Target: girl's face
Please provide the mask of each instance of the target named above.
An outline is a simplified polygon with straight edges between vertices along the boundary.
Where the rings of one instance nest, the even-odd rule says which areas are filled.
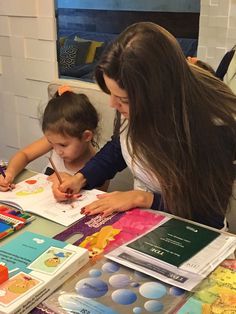
[[[71,162],[75,160],[81,156],[87,148],[89,143],[88,140],[82,138],[81,140],[77,138],[63,135],[62,134],[54,133],[50,131],[46,131],[44,134],[48,141],[56,152],[64,161]]]
[[[104,74],[103,73],[104,80],[107,88],[110,92],[110,104],[112,108],[114,108],[121,113],[124,117],[128,119],[129,117],[129,103],[128,96],[125,90],[120,88],[116,82],[115,81]]]

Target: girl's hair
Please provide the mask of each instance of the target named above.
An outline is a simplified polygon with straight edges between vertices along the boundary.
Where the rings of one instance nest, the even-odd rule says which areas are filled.
[[[97,131],[99,119],[97,111],[94,107],[90,102],[88,98],[85,94],[77,94],[71,91],[66,91],[60,97],[57,91],[53,98],[49,101],[44,111],[42,119],[42,128],[43,132],[48,131],[61,134],[65,136],[75,137],[81,139],[84,131],[89,130],[93,132],[97,137]],[[94,145],[98,145],[93,137],[92,144]]]
[[[115,80],[119,87],[127,92],[129,100],[129,112],[128,137],[131,144],[127,143],[131,156],[140,162],[150,174],[158,179],[161,185],[162,193],[166,207],[173,213],[190,219],[197,215],[212,217],[216,214],[222,215],[226,210],[227,204],[232,191],[232,186],[234,175],[232,162],[234,158],[236,127],[235,121],[236,111],[236,97],[225,84],[202,69],[193,65],[188,64],[182,51],[176,39],[167,31],[156,24],[148,22],[141,22],[130,26],[105,50],[95,71],[96,80],[103,91],[109,93],[103,75]],[[225,139],[222,135],[225,131],[226,139],[232,138],[233,149],[229,150]],[[120,119],[117,115],[115,131],[120,128]]]
[[[215,70],[207,63],[201,60],[197,60],[195,64],[197,66],[198,66],[203,69],[207,71],[213,75],[216,76]]]

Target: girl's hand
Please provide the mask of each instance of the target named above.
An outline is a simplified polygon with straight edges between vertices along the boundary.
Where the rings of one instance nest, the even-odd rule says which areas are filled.
[[[114,192],[101,194],[97,195],[98,198],[99,199],[84,207],[81,213],[84,213],[86,215],[92,215],[96,214],[101,213],[103,217],[108,216],[115,212],[122,212],[137,207],[146,208],[150,208],[152,204],[153,200],[153,194],[149,192],[142,191],[136,190],[131,191],[123,192]]]
[[[13,190],[11,189],[15,188],[15,184],[12,183],[14,179],[14,177],[10,172],[6,171],[5,173],[6,177],[4,178],[1,174],[0,179],[0,191],[4,191],[4,192],[9,190]]]
[[[86,181],[82,174],[79,173],[73,176],[70,175],[65,173],[60,173],[60,175],[62,179],[62,184],[60,184],[55,174],[54,174],[47,179],[52,182],[52,191],[54,196],[57,201],[61,201],[68,200],[68,198],[72,199],[76,199],[76,198],[81,195],[79,193],[81,189],[86,183]]]

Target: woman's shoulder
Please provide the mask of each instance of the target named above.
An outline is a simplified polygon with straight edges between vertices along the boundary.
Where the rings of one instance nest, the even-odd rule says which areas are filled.
[[[230,63],[232,59],[235,54],[235,49],[231,49],[233,50],[228,51],[223,57],[216,71],[216,77],[220,78],[222,81],[228,69]]]
[[[236,54],[234,49],[234,53],[229,64],[227,71],[224,77],[224,81],[231,89],[235,94],[236,92]]]

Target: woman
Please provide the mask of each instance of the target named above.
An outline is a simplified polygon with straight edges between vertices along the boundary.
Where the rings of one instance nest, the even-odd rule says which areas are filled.
[[[153,23],[142,22],[130,26],[107,48],[97,66],[95,74],[97,82],[104,92],[110,94],[111,104],[117,111],[114,136],[92,160],[73,177],[64,177],[64,182],[60,185],[54,182],[53,188],[55,197],[59,200],[65,199],[67,189],[72,189],[76,194],[82,187],[91,188],[100,184],[128,166],[134,174],[135,184],[133,191],[107,193],[100,196],[98,200],[86,206],[82,211],[86,214],[102,213],[108,215],[116,211],[122,211],[137,207],[159,209],[218,228],[222,228],[225,214],[234,178],[233,163],[235,152],[235,144],[236,126],[234,117],[236,113],[236,97],[225,84],[197,66],[188,63],[176,39],[163,28]]]

